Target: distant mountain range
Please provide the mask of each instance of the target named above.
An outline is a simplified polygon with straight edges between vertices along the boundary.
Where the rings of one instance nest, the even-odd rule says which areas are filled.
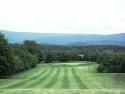
[[[55,33],[57,34],[49,33],[36,33],[20,32],[13,32],[2,30],[0,30],[0,32],[2,32],[8,40],[9,42],[14,43],[21,43],[25,40],[34,40],[38,43],[45,44],[51,44],[66,45],[68,44],[73,45],[124,45],[125,47],[125,33],[114,34],[110,35],[104,35],[88,34],[59,34]]]

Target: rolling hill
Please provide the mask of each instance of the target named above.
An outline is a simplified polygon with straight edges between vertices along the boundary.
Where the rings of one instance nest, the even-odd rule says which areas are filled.
[[[13,32],[4,30],[0,30],[0,32],[4,33],[5,37],[7,38],[9,42],[14,43],[21,43],[25,40],[34,40],[38,43],[47,44],[52,44],[65,45],[69,44],[72,45],[125,45],[125,33],[114,34],[110,35],[104,35],[88,34],[66,34],[50,33],[37,33],[21,32]]]

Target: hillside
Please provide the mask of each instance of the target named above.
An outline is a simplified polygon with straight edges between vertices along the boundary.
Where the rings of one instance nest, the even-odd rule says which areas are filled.
[[[20,32],[13,32],[2,30],[0,32],[4,33],[5,37],[7,38],[9,42],[14,43],[20,43],[24,41],[25,40],[34,40],[38,42],[38,43],[53,44],[66,45],[64,44],[77,45],[125,45],[125,33],[116,34],[108,35],[104,35],[88,34],[59,34],[55,33],[57,34],[47,33],[36,33]]]

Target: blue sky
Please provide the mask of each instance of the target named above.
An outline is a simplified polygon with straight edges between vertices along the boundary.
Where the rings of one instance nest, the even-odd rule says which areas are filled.
[[[125,0],[0,0],[0,29],[2,30],[6,30],[24,32],[33,32],[52,33],[76,33],[95,34],[104,34],[121,33],[125,32]]]

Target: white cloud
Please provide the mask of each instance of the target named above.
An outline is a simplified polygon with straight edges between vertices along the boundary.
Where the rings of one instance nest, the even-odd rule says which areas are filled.
[[[16,31],[29,32],[44,32],[53,33],[51,32],[60,33],[90,33],[107,34],[114,33],[125,32],[125,1],[123,0],[0,0],[0,29],[4,29]]]

